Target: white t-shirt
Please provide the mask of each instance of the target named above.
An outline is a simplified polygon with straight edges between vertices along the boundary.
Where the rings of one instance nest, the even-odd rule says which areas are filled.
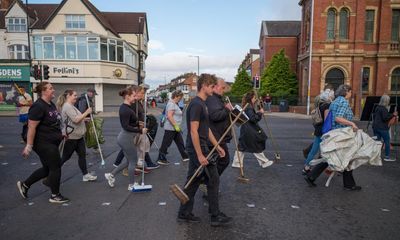
[[[27,93],[25,91],[24,96],[19,95],[18,100],[19,104],[23,105],[30,104],[28,103],[32,101],[32,100],[31,96]],[[29,108],[31,108],[28,106],[23,106],[19,107],[19,114],[27,114],[29,112]]]
[[[173,117],[176,123],[180,126],[182,122],[183,113],[182,111],[176,103],[172,100],[171,100],[167,103],[166,110],[166,118],[168,115],[168,111],[174,111]],[[167,118],[164,125],[164,129],[167,130],[175,130],[172,124],[171,123]]]

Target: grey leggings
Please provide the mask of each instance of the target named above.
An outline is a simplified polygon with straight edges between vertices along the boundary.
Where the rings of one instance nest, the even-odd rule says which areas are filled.
[[[124,161],[117,167],[111,172],[114,176],[122,170],[127,167],[128,167],[129,177],[129,184],[133,184],[134,182],[134,174],[135,166],[137,162],[137,151],[136,147],[133,142],[134,138],[136,135],[136,133],[126,132],[128,131],[123,130],[122,129],[117,138],[117,142],[119,146],[120,146],[124,153],[125,157],[126,160]]]

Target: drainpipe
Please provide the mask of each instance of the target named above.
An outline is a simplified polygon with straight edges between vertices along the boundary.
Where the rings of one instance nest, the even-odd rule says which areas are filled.
[[[311,114],[310,113],[310,93],[311,89],[312,63],[312,56],[313,44],[313,40],[314,14],[314,0],[311,0],[311,4],[312,4],[311,8],[310,31],[310,39],[309,58],[309,66],[308,70],[309,75],[308,80],[307,99],[307,115]]]

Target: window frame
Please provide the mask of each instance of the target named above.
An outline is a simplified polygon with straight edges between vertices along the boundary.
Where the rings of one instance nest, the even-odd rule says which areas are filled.
[[[391,30],[391,41],[394,42],[399,43],[400,41],[400,9],[392,9]],[[394,26],[395,22],[395,17],[397,17],[397,26],[398,27]],[[397,34],[394,33],[398,32],[397,33]]]
[[[368,8],[365,11],[365,28],[364,41],[367,43],[374,43],[376,42],[375,33],[376,27],[375,29],[376,18],[376,14],[377,10],[376,9]],[[368,12],[372,12],[372,19],[369,19],[368,21]],[[373,29],[368,29],[368,26]]]
[[[65,29],[68,30],[85,30],[86,28],[86,22],[85,15],[83,14],[66,14],[65,17]]]
[[[326,38],[328,41],[332,41],[335,40],[336,20],[337,13],[336,9],[332,8],[329,8],[327,12],[326,30]],[[329,25],[332,24],[332,26]]]
[[[362,93],[365,94],[369,94],[372,84],[373,76],[373,67],[369,65],[365,65],[363,66],[362,67],[362,76],[361,83]],[[368,69],[369,73],[368,71],[368,89],[366,90],[364,90],[363,85],[364,85],[365,69]]]
[[[10,59],[14,59],[18,60],[23,59],[29,59],[29,54],[28,47],[27,45],[19,44],[8,45],[8,52]],[[18,54],[21,54],[21,58],[18,58]],[[18,47],[21,47],[21,50],[18,50]]]
[[[394,94],[396,94],[400,92],[400,66],[396,66],[398,67],[393,68],[390,75],[390,85],[387,87],[390,87],[389,91]],[[398,73],[396,73],[397,81],[398,82],[397,85],[397,89],[395,90],[393,90],[392,86],[394,86],[393,83],[393,76],[395,75],[394,71],[398,71]]]
[[[27,25],[26,18],[20,17],[8,17],[10,18],[6,18],[6,26],[7,32],[13,32],[17,33],[20,32],[22,33],[27,32]],[[18,20],[18,23],[16,23],[16,20]],[[19,29],[21,30],[17,30],[17,26]],[[13,29],[10,28],[13,27]],[[24,23],[21,22],[23,21]],[[12,24],[11,22],[12,20]]]
[[[339,17],[339,39],[342,40],[348,40],[349,38],[350,13],[349,9],[344,7],[344,8],[341,9],[338,15]],[[343,13],[347,14],[344,17]]]

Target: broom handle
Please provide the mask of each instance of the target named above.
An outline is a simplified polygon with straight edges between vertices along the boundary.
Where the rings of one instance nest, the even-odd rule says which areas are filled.
[[[231,123],[220,138],[217,143],[212,149],[209,153],[206,158],[209,159],[209,158],[213,153],[230,130],[231,130],[232,127],[237,121],[241,115],[242,112],[247,108],[248,104],[248,102],[235,118],[233,122],[231,122]],[[191,183],[194,179],[199,173],[202,170],[203,166],[204,165],[200,165],[197,169],[196,171],[189,180],[184,187],[185,190]]]
[[[100,145],[98,136],[96,128],[94,121],[93,114],[91,114],[93,113],[89,114],[91,119],[92,125],[95,135],[96,140],[99,150],[99,151],[101,158],[102,162],[101,160],[101,165],[105,165],[105,162],[103,157],[102,150]],[[90,104],[89,99],[87,94],[85,94],[86,102],[87,102],[87,106],[90,107]]]
[[[234,140],[236,151],[239,162],[240,168],[240,172],[242,178],[244,176],[244,172],[242,162],[240,158],[240,154],[238,148],[238,144],[237,142],[235,130],[233,128],[231,129]],[[230,120],[232,123],[232,119],[230,115],[229,118],[230,116]]]

